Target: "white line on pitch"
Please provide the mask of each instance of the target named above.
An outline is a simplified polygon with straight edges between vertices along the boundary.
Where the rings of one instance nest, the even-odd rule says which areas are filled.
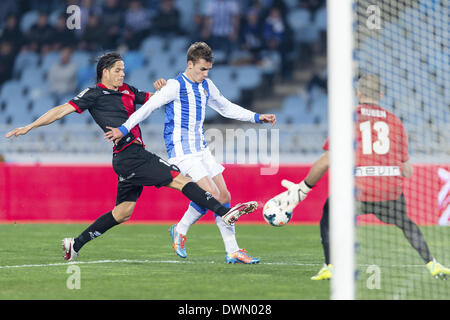
[[[56,263],[42,264],[35,264],[13,265],[0,266],[0,269],[12,269],[27,268],[46,267],[74,265],[89,264],[95,264],[118,263],[132,263],[153,264],[157,263],[164,264],[200,264],[204,263],[211,264],[219,263],[214,261],[190,261],[168,260],[136,260],[122,259],[120,260],[108,260],[86,261],[77,261]],[[308,266],[315,267],[323,265],[319,263],[296,263],[274,262],[262,262],[259,264],[267,265],[290,266]],[[379,266],[382,267],[396,267],[400,268],[417,267],[423,267],[423,265],[391,265],[387,266]],[[365,267],[370,266],[367,264],[360,264],[359,267]]]
[[[118,263],[151,263],[174,264],[195,264],[206,263],[213,264],[218,262],[212,261],[199,261],[195,262],[191,261],[165,260],[135,260],[123,259],[121,260],[109,260],[87,261],[78,261],[57,263],[41,264],[32,264],[16,265],[12,265],[0,266],[0,269],[28,268],[42,267],[65,266],[75,264],[75,265],[82,264],[95,264]],[[272,262],[262,262],[261,264],[269,265],[292,266],[320,266],[321,264],[295,263]]]

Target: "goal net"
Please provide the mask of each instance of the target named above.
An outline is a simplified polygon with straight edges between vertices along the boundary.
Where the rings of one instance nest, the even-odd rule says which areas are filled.
[[[450,70],[449,23],[450,5],[447,0],[389,0],[384,1],[356,0],[353,4],[353,68],[355,99],[358,106],[355,110],[355,211],[357,215],[355,229],[355,299],[450,299],[450,278],[446,281],[433,277],[430,270],[439,264],[450,268],[450,142]]]

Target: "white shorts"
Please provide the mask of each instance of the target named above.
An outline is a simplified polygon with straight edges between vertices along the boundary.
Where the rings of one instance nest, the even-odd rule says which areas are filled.
[[[221,164],[217,163],[215,159],[212,155],[208,148],[204,150],[196,153],[184,155],[179,157],[174,157],[169,159],[168,162],[177,166],[180,170],[181,174],[185,176],[189,176],[195,183],[204,177],[208,176],[212,178],[222,173],[225,169]]]

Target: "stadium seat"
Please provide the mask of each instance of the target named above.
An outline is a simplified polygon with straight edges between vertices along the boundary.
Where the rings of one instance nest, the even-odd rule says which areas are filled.
[[[51,26],[56,27],[59,16],[65,13],[62,10],[58,9],[56,10],[54,10],[49,14],[48,21]]]
[[[286,5],[289,10],[292,10],[297,8],[299,4],[299,1],[297,0],[284,0],[285,5]]]
[[[220,115],[219,113],[210,107],[208,105],[205,110],[205,122],[213,120],[219,117]]]
[[[140,51],[146,56],[148,57],[152,57],[154,55],[164,51],[165,44],[165,40],[161,37],[157,36],[152,36],[145,38],[142,42],[140,47]]]
[[[36,100],[32,101],[32,113],[39,116],[46,112],[50,109],[54,107],[56,104],[55,99],[49,96],[46,96]]]
[[[255,88],[260,85],[262,76],[261,75],[261,71],[257,66],[253,65],[249,65],[245,66],[240,66],[235,69],[236,74],[236,78],[235,81],[237,86],[242,89],[251,89]]]
[[[175,55],[173,59],[173,63],[171,66],[175,71],[176,69],[178,73],[184,72],[186,70],[187,64],[187,60],[185,55],[178,54],[176,55]]]
[[[59,61],[60,57],[60,53],[56,51],[51,51],[53,52],[49,52],[42,57],[42,60],[39,66],[40,68],[46,72],[48,71],[53,64]]]
[[[214,63],[216,64],[220,64],[225,63],[227,59],[227,55],[225,51],[221,50],[214,50]]]
[[[77,82],[78,88],[82,90],[90,86],[94,85],[96,77],[96,65],[94,64],[89,64],[77,69]],[[127,74],[127,69],[126,72]]]
[[[72,61],[77,64],[78,68],[82,68],[90,64],[91,55],[89,52],[80,50],[77,50],[72,53]]]
[[[17,97],[11,96],[4,101],[7,103],[7,108],[5,111],[5,121],[10,123],[6,124],[18,125],[22,125],[27,124],[33,121],[32,114],[30,110],[31,102],[30,100],[24,97],[18,99]]]
[[[39,14],[39,12],[35,10],[31,11],[29,11],[24,14],[21,19],[19,25],[20,29],[22,32],[23,33],[27,33],[33,25],[37,22]]]
[[[123,55],[124,62],[125,66],[127,72],[132,72],[132,71],[143,67],[145,63],[145,58],[143,54],[141,52],[137,51],[129,51]]]
[[[38,68],[26,68],[22,73],[20,78],[20,82],[26,87],[30,89],[35,86],[38,86],[45,81],[44,76],[44,72],[42,69]]]
[[[49,84],[45,81],[40,82],[42,83],[35,84],[31,87],[27,87],[28,91],[28,96],[32,101],[46,97],[50,94],[50,88]]]
[[[215,67],[210,71],[209,76],[214,83],[218,86],[222,86],[231,81],[232,79],[233,69],[229,66],[225,65],[221,65]]]
[[[10,96],[17,97],[22,97],[24,93],[25,87],[20,81],[16,80],[8,80],[2,85],[0,93],[0,100],[4,100],[6,98]]]
[[[205,1],[194,1],[176,0],[175,3],[175,7],[179,10],[180,14],[180,23],[182,30],[191,31],[193,26],[193,17],[196,10],[199,11],[198,14],[202,14],[201,10],[199,7],[203,5],[207,2]]]
[[[326,8],[324,7],[317,10],[314,17],[314,25],[321,31],[326,31],[327,27],[327,15]]]
[[[287,20],[290,26],[294,31],[295,32],[301,31],[304,27],[306,27],[310,24],[311,20],[311,16],[309,11],[305,9],[300,9],[300,8],[289,12],[287,16]]]
[[[142,90],[145,90],[145,88],[153,88],[153,81],[151,78],[151,72],[152,71],[147,68],[140,68],[142,69],[137,69],[131,72],[126,75],[126,82],[137,87]]]
[[[240,93],[240,88],[232,83],[233,82],[229,82],[229,83],[221,85],[216,84],[224,97],[233,102],[236,102],[240,97],[241,91]]]
[[[169,45],[169,49],[171,54],[180,55],[184,57],[188,46],[189,44],[189,38],[181,36],[174,38],[170,40]]]
[[[14,61],[13,74],[14,77],[19,77],[21,72],[25,69],[28,68],[33,68],[37,67],[39,60],[39,54],[36,53],[31,51],[21,51],[17,56]]]

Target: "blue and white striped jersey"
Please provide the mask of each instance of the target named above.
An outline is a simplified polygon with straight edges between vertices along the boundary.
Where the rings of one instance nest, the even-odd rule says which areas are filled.
[[[140,109],[133,113],[125,123],[119,128],[125,136],[132,128],[149,116],[152,111],[164,105],[166,106],[165,113],[164,139],[169,159],[170,158],[182,156],[188,154],[199,152],[206,148],[203,125],[205,114],[205,109],[207,105],[211,107],[225,117],[239,120],[259,123],[259,115],[253,112],[243,108],[231,102],[224,97],[209,78],[205,79],[202,83],[196,83],[189,80],[185,74],[181,73],[174,79],[169,79],[166,85],[152,96]]]

